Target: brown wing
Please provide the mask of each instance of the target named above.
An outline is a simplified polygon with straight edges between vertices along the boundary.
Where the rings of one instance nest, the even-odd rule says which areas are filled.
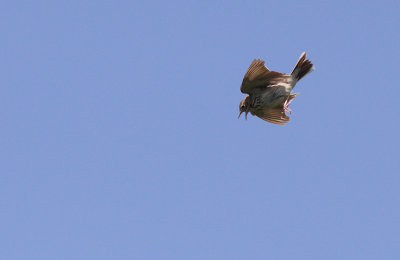
[[[276,109],[266,109],[263,111],[255,114],[262,119],[271,123],[282,125],[285,125],[290,119],[290,117],[286,115],[286,114],[283,109],[279,108],[274,108]]]
[[[241,92],[244,93],[251,94],[254,88],[259,87],[267,87],[281,80],[287,76],[286,74],[274,71],[269,70],[265,65],[265,61],[258,59],[254,59],[244,76],[243,81],[241,87]]]

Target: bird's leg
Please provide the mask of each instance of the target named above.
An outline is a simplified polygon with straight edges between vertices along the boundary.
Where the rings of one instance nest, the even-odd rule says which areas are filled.
[[[289,98],[284,102],[283,107],[284,111],[290,113],[291,115],[292,111],[288,106],[291,104],[292,100],[293,99]]]
[[[299,93],[293,93],[295,94],[290,94],[289,96],[283,105],[283,107],[285,112],[289,112],[291,115],[292,110],[289,107],[289,106],[293,100],[298,94]]]

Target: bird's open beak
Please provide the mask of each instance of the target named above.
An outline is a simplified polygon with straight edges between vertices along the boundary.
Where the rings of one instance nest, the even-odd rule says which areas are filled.
[[[245,119],[247,120],[247,115],[249,111],[245,111]],[[240,111],[238,118],[240,118],[241,115],[244,111]]]

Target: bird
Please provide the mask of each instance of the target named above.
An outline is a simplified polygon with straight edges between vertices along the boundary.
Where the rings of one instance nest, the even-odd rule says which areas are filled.
[[[258,59],[254,59],[245,74],[240,88],[241,92],[248,95],[240,102],[239,109],[239,117],[244,111],[246,120],[249,112],[268,122],[280,125],[285,125],[291,118],[285,113],[287,112],[291,115],[292,111],[289,106],[298,93],[292,93],[292,91],[297,82],[306,75],[314,70],[314,66],[310,60],[306,59],[306,52],[303,52],[293,70],[289,75],[280,72],[269,70],[266,66],[264,60]]]

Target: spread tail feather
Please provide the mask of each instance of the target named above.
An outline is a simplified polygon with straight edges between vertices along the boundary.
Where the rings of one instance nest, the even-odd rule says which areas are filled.
[[[296,65],[291,73],[292,77],[297,81],[304,77],[306,75],[314,70],[314,67],[310,60],[306,59],[306,54],[307,53],[303,52],[300,57]]]

